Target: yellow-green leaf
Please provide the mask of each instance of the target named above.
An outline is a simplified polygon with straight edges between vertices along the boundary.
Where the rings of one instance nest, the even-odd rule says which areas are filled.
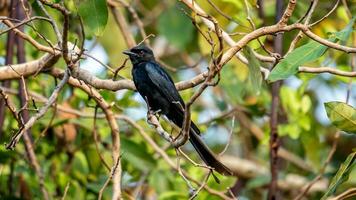
[[[297,48],[286,56],[286,57],[277,64],[271,72],[267,80],[273,82],[275,81],[288,78],[288,77],[297,73],[298,71],[298,67],[305,63],[312,62],[316,60],[324,54],[328,48],[328,47],[314,41],[312,41],[298,48]],[[342,41],[346,41],[350,35],[352,31],[352,27],[354,23],[356,18],[353,18],[345,28],[339,32],[331,34],[328,40],[331,42],[334,42],[338,40]]]
[[[244,50],[244,53],[247,58],[249,61],[249,81],[252,86],[253,90],[256,94],[258,94],[260,90],[262,81],[262,76],[260,70],[260,66],[261,66],[255,55],[250,47],[247,46]]]
[[[160,16],[158,22],[158,29],[159,33],[165,37],[175,46],[180,49],[185,49],[185,48],[192,40],[194,36],[194,27],[188,17],[185,16],[184,13],[179,10],[175,7],[171,7],[163,12]]]
[[[345,103],[341,102],[328,102],[324,104],[324,105],[329,118],[334,125],[340,129],[347,132],[352,133],[356,133],[356,109],[349,105]]]
[[[314,61],[324,54],[327,49],[327,47],[317,42],[313,41],[312,41],[308,43],[298,48],[297,48],[286,56],[282,61],[277,64],[271,72],[268,78],[268,81],[272,81],[271,82],[287,78],[292,75],[296,74],[298,71],[298,67],[303,64],[307,62],[311,62]]]
[[[325,200],[326,198],[334,193],[338,185],[339,185],[347,180],[352,169],[355,164],[356,154],[356,152],[353,152],[347,157],[344,163],[342,163],[336,174],[331,181],[327,191],[322,198],[322,200]]]
[[[103,32],[107,23],[108,19],[108,12],[106,2],[105,0],[81,0],[83,1],[79,1],[79,15],[82,17],[85,30],[86,34],[100,36]]]

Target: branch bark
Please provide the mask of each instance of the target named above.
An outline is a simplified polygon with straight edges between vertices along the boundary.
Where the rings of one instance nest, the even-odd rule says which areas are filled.
[[[116,121],[115,116],[112,110],[111,111],[111,106],[107,103],[97,90],[89,85],[86,84],[77,79],[70,77],[67,82],[74,87],[82,90],[95,100],[98,105],[103,111],[111,129],[112,145],[112,152],[113,164],[118,163],[118,167],[116,168],[115,172],[112,177],[113,183],[113,192],[112,199],[114,200],[121,199],[121,169],[121,162],[117,162],[120,157],[120,135],[119,126]],[[49,73],[55,77],[63,79],[63,74],[61,70],[53,69]]]

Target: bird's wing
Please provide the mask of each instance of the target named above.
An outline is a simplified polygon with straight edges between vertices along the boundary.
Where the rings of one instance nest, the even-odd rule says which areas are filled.
[[[183,108],[185,104],[178,92],[171,77],[157,64],[155,63],[149,62],[145,64],[145,68],[147,72],[148,76],[157,88],[158,91],[170,102],[177,105],[178,107]]]
[[[168,101],[172,103],[174,109],[173,113],[168,113],[168,115],[172,115],[170,119],[170,120],[174,121],[174,123],[178,124],[182,124],[183,123],[184,111],[184,107],[185,105],[183,100],[179,94],[176,88],[172,79],[171,78],[158,64],[154,63],[146,63],[145,68],[149,78],[153,82],[156,87],[156,88],[162,95]],[[195,132],[195,133],[199,135],[200,131],[196,125],[192,122],[191,123],[191,127]],[[182,125],[177,125],[180,126]]]

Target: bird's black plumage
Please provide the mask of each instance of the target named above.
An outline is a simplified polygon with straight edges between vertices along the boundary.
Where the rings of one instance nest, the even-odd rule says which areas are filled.
[[[180,127],[182,127],[184,116],[184,102],[176,89],[173,81],[166,71],[156,62],[152,50],[143,45],[139,45],[123,53],[128,54],[133,65],[132,74],[134,83],[138,92],[145,99],[148,104],[149,109],[164,115],[175,124]],[[231,175],[231,171],[219,161],[217,159],[211,150],[204,144],[199,135],[200,131],[196,125],[191,121],[190,134],[189,139],[201,158],[207,165],[213,168],[218,172],[225,175]]]

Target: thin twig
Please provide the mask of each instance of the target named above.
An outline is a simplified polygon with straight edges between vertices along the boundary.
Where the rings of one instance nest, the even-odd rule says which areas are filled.
[[[191,163],[196,167],[207,168],[205,169],[213,170],[213,168],[211,168],[211,167],[204,164],[199,164],[192,160],[188,155],[183,152],[181,148],[176,148],[177,154],[177,156],[179,156],[178,153],[182,155]]]
[[[156,152],[164,159],[171,168],[178,172],[178,168],[176,164],[171,160],[167,154],[159,145],[155,143],[151,137],[144,131],[144,129],[130,118],[124,115],[119,115],[118,118],[124,120],[138,130],[141,135]],[[222,192],[215,190],[211,188],[206,185],[204,185],[204,189],[209,193],[212,195],[218,196],[223,199],[227,199],[227,200],[231,199]],[[184,177],[197,184],[198,185],[202,185],[201,183],[189,175],[188,173],[181,169],[181,171],[184,175]]]
[[[209,178],[212,172],[213,171],[208,171],[208,173],[203,180],[201,185],[200,186],[189,199],[189,200],[193,200],[199,193],[204,187],[206,185]]]
[[[340,70],[335,68],[327,67],[306,67],[302,66],[298,68],[298,72],[301,73],[313,73],[317,74],[324,73],[328,73],[340,76],[349,77],[356,77],[356,72],[354,71],[349,72]]]
[[[328,200],[340,200],[349,199],[351,197],[355,197],[356,195],[356,188],[354,187],[355,188],[351,188],[345,191],[337,196],[332,198],[328,198]]]
[[[98,200],[101,200],[102,198],[103,193],[105,189],[109,183],[113,178],[116,173],[116,171],[118,168],[121,158],[121,156],[119,156],[116,160],[116,161],[110,172],[110,176],[109,176],[104,184],[100,190],[98,196]]]
[[[0,34],[1,35],[6,33],[21,26],[31,22],[35,20],[43,20],[49,22],[50,22],[52,21],[48,18],[39,16],[35,16],[31,18],[26,20],[20,21],[16,19],[12,19],[7,17],[0,17],[1,22],[2,21],[5,20],[9,20],[18,21],[20,22],[15,25],[11,27],[1,31]]]
[[[294,200],[301,200],[308,192],[314,184],[322,178],[329,163],[330,163],[333,156],[336,150],[338,144],[340,133],[339,131],[335,133],[332,147],[328,154],[327,159],[325,160],[323,165],[318,175],[309,183],[304,187],[303,187],[301,192],[299,193],[297,197],[294,198]]]
[[[9,143],[9,144],[6,145],[6,148],[11,150],[15,148],[16,145],[24,133],[33,126],[36,121],[43,116],[56,100],[59,94],[59,93],[69,79],[69,70],[68,68],[65,72],[64,78],[62,80],[55,89],[52,94],[49,98],[47,103],[40,109],[38,113],[37,113],[29,119],[23,127],[23,128],[19,130],[19,132],[14,135],[11,139]]]
[[[93,127],[93,136],[96,150],[99,157],[101,161],[108,170],[110,171],[110,168],[101,154],[99,148],[99,144],[98,146],[99,142],[98,140],[97,125],[96,123],[97,119],[97,114],[98,106],[95,106],[94,112],[94,116],[93,120],[94,118]]]
[[[312,15],[318,3],[318,0],[312,0],[309,8],[307,12],[303,18],[302,19],[305,17],[305,20],[304,25],[308,25],[310,20],[311,20]],[[302,39],[303,35],[302,31],[299,31],[297,35],[293,40],[290,45],[289,49],[286,54],[290,53],[293,50],[300,39]]]
[[[68,182],[66,186],[62,197],[61,200],[65,200],[66,196],[70,186],[70,182]]]
[[[97,90],[86,84],[77,79],[70,77],[68,83],[74,87],[80,88],[82,90],[95,100],[98,105],[103,111],[106,119],[108,123],[111,130],[112,146],[112,153],[113,163],[116,163],[120,155],[120,133],[119,126],[115,118],[113,111],[111,110],[111,106],[107,103]],[[113,187],[112,198],[117,199],[121,198],[121,163],[120,161],[113,177]],[[63,80],[63,75],[62,71],[53,69],[50,74],[58,78],[62,78]]]
[[[184,174],[182,171],[180,161],[180,157],[177,155],[179,154],[177,150],[177,148],[175,149],[176,151],[177,157],[177,161],[176,166],[177,164],[178,173],[183,179],[186,183],[189,188],[189,193],[192,193],[196,191],[196,190],[193,186],[189,180]]]
[[[112,72],[113,73],[117,72],[116,71],[108,65],[100,61],[100,60],[93,56],[87,53],[83,53],[83,55],[87,56],[95,61],[104,67],[108,70]]]
[[[144,43],[148,46],[149,46],[149,40],[144,39],[147,38],[147,35],[144,28],[144,25],[138,16],[138,15],[135,9],[129,4],[123,0],[115,0],[124,6],[129,12],[134,20],[139,30],[139,31]]]
[[[219,156],[223,155],[227,150],[229,146],[232,141],[232,137],[234,128],[235,120],[235,116],[232,117],[232,122],[230,131],[228,139],[226,144],[224,148],[219,154]]]
[[[333,7],[327,14],[317,21],[311,24],[310,23],[310,27],[314,26],[318,24],[324,20],[325,19],[329,17],[336,9],[337,8],[340,1],[341,0],[337,0],[334,6]]]
[[[60,32],[57,24],[53,18],[47,11],[44,7],[41,1],[40,0],[36,0],[37,3],[48,19],[50,19],[50,21],[52,25],[56,35],[59,45],[60,46],[61,46],[62,40],[62,36]]]

